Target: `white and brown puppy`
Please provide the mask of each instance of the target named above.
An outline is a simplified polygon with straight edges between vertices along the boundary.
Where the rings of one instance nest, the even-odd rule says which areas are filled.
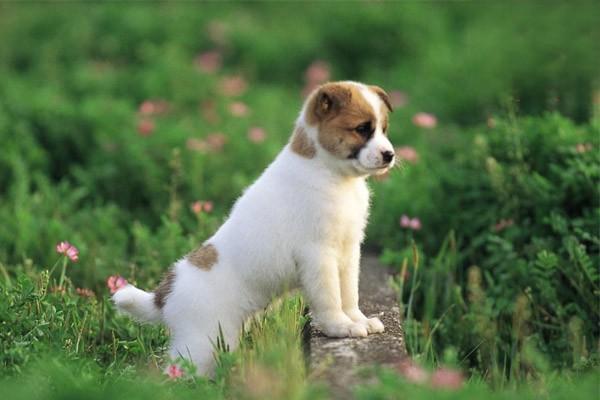
[[[112,296],[118,308],[141,321],[164,322],[171,330],[170,356],[191,358],[201,374],[211,374],[214,363],[213,352],[220,325],[226,341],[231,348],[236,347],[243,322],[256,311],[264,309],[272,298],[291,285],[299,285],[311,307],[313,317],[326,335],[336,337],[362,337],[385,330],[379,319],[366,317],[359,309],[358,289],[360,249],[369,210],[369,193],[365,180],[368,175],[385,173],[394,163],[394,149],[387,137],[388,113],[391,109],[387,94],[379,87],[346,81],[326,84],[315,90],[304,104],[289,143],[258,179],[236,202],[229,217],[216,233],[198,248],[174,264],[159,287],[153,292],[145,292],[129,284]]]

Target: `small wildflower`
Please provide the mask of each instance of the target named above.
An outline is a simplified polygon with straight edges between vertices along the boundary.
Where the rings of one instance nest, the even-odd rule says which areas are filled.
[[[407,146],[403,146],[395,149],[395,152],[397,156],[401,159],[413,164],[417,163],[419,159],[419,156],[417,152],[413,147]]]
[[[107,286],[109,289],[111,294],[115,293],[120,289],[124,287],[128,284],[127,280],[122,277],[118,275],[112,275],[107,278]]]
[[[200,54],[196,57],[195,61],[195,65],[204,73],[213,73],[217,71],[221,68],[222,61],[222,57],[220,52],[216,50],[212,50]]]
[[[193,213],[197,215],[203,212],[210,213],[213,209],[213,205],[212,201],[195,201],[190,207]]]
[[[401,227],[404,228],[414,230],[420,230],[422,226],[419,218],[410,218],[410,217],[406,215],[402,215],[399,222]]]
[[[430,129],[435,127],[437,124],[437,118],[433,115],[428,113],[422,112],[421,112],[414,115],[412,120],[413,124],[417,126],[422,128],[426,128]]]
[[[402,215],[400,219],[400,226],[404,228],[409,228],[410,226],[410,221],[411,223],[410,217],[409,217],[406,215]]]
[[[420,230],[421,228],[421,221],[417,218],[412,218],[410,222],[410,228],[414,230]]]
[[[250,141],[254,143],[259,143],[263,142],[266,138],[266,132],[263,128],[254,126],[250,128],[247,133],[247,136]]]
[[[249,114],[249,108],[245,103],[238,101],[234,102],[229,105],[229,110],[231,114],[232,115],[236,117],[243,117]]]
[[[461,388],[464,381],[464,378],[461,372],[453,370],[446,368],[440,368],[433,373],[430,381],[430,385],[435,388],[440,388],[453,390],[457,390]]]
[[[90,298],[95,297],[95,295],[93,291],[87,288],[76,288],[76,293],[80,296],[86,298]]]
[[[66,254],[67,250],[71,247],[71,244],[70,243],[66,241],[62,241],[56,245],[56,249],[57,253],[62,254]]]
[[[153,132],[155,128],[155,125],[153,121],[149,119],[143,119],[138,122],[137,128],[138,132],[141,136],[150,136]]]
[[[183,371],[179,366],[175,364],[172,364],[167,367],[167,371],[166,372],[170,379],[177,379],[183,376],[184,372]]]
[[[410,382],[420,384],[426,382],[429,377],[427,371],[415,363],[411,360],[404,360],[398,364],[396,368],[405,379]]]
[[[320,60],[316,60],[310,64],[305,73],[305,80],[307,84],[321,84],[327,82],[330,78],[331,74],[330,71],[330,67],[328,63],[324,61]]]
[[[62,254],[66,256],[74,262],[78,261],[79,254],[79,250],[74,246],[68,242],[66,241],[62,241],[56,245],[56,249],[57,253]]]
[[[165,100],[144,100],[140,105],[138,111],[141,115],[149,116],[162,114],[168,111],[169,105]]]
[[[400,108],[406,105],[408,101],[408,97],[404,92],[397,90],[391,90],[388,94],[390,101],[391,104],[393,108]]]
[[[220,89],[222,93],[227,96],[233,96],[233,97],[242,95],[247,89],[248,84],[243,77],[238,75],[232,76],[225,77],[221,80],[220,85]]]
[[[208,146],[209,151],[216,152],[220,151],[223,147],[227,141],[225,135],[221,133],[213,133],[208,135],[205,139]]]
[[[213,204],[212,201],[207,201],[203,202],[203,210],[208,213],[212,212],[213,208]]]
[[[79,257],[79,251],[75,246],[71,245],[66,251],[65,254],[71,261],[76,262],[78,261]]]
[[[316,60],[310,64],[305,72],[305,86],[301,93],[303,97],[307,96],[316,88],[320,85],[326,82],[330,79],[330,68],[329,64],[324,61],[320,60]]]
[[[190,208],[194,214],[200,214],[202,211],[202,203],[199,201],[194,201],[190,207]]]

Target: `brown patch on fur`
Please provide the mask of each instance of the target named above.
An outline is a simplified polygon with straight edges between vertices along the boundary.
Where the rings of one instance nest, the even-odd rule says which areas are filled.
[[[310,159],[314,157],[316,153],[316,149],[315,145],[311,139],[310,139],[305,131],[302,127],[297,127],[292,137],[291,141],[291,145],[292,151],[305,158]]]
[[[166,301],[166,297],[171,293],[173,284],[175,279],[174,267],[171,267],[164,276],[161,282],[158,287],[154,291],[154,303],[158,309],[162,309]]]
[[[214,245],[210,244],[206,244],[193,251],[187,255],[187,259],[190,263],[203,270],[207,271],[211,269],[213,265],[217,263],[218,259],[218,254],[217,250]]]
[[[369,88],[373,92],[378,95],[385,105],[387,109],[387,111],[392,112],[393,110],[389,96],[381,87],[374,85],[370,85]]]
[[[369,139],[356,132],[356,127],[361,124],[370,121],[375,128],[376,119],[370,104],[365,100],[357,86],[346,83],[327,83],[315,92],[309,100],[307,111],[307,122],[313,125],[317,125],[319,130],[318,140],[323,148],[338,158],[345,159],[353,156]]]

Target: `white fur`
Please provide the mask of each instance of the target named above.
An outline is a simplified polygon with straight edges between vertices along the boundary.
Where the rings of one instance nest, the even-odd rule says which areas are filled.
[[[120,309],[133,315],[140,320],[156,321],[160,315],[171,331],[172,339],[169,353],[171,357],[183,356],[192,360],[201,374],[211,374],[214,365],[213,352],[220,325],[226,341],[232,349],[237,345],[242,322],[257,311],[264,309],[272,299],[286,288],[300,286],[312,309],[313,318],[327,335],[336,337],[363,336],[384,330],[383,324],[376,318],[368,319],[358,308],[358,285],[360,248],[368,215],[369,193],[365,180],[367,175],[386,170],[380,154],[383,149],[393,150],[389,141],[381,132],[381,120],[373,137],[361,151],[357,160],[340,160],[327,153],[316,141],[317,128],[305,122],[305,105],[296,124],[304,128],[317,147],[317,155],[310,159],[297,155],[288,144],[263,173],[236,202],[228,219],[212,237],[205,242],[214,245],[218,253],[218,262],[208,271],[200,269],[183,258],[176,263],[174,284],[162,310],[153,307],[153,294],[144,292],[130,285],[115,294],[114,301]],[[364,88],[363,93],[378,117],[382,100]]]

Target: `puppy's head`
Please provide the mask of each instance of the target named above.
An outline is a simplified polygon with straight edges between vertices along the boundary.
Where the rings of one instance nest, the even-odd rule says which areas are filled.
[[[312,129],[317,143],[323,151],[317,152],[330,161],[338,169],[353,175],[361,175],[382,174],[392,167],[394,162],[394,149],[387,136],[388,124],[388,113],[392,110],[388,96],[384,90],[376,86],[370,86],[355,82],[335,82],[322,85],[311,94],[306,103],[303,114],[305,124]]]

